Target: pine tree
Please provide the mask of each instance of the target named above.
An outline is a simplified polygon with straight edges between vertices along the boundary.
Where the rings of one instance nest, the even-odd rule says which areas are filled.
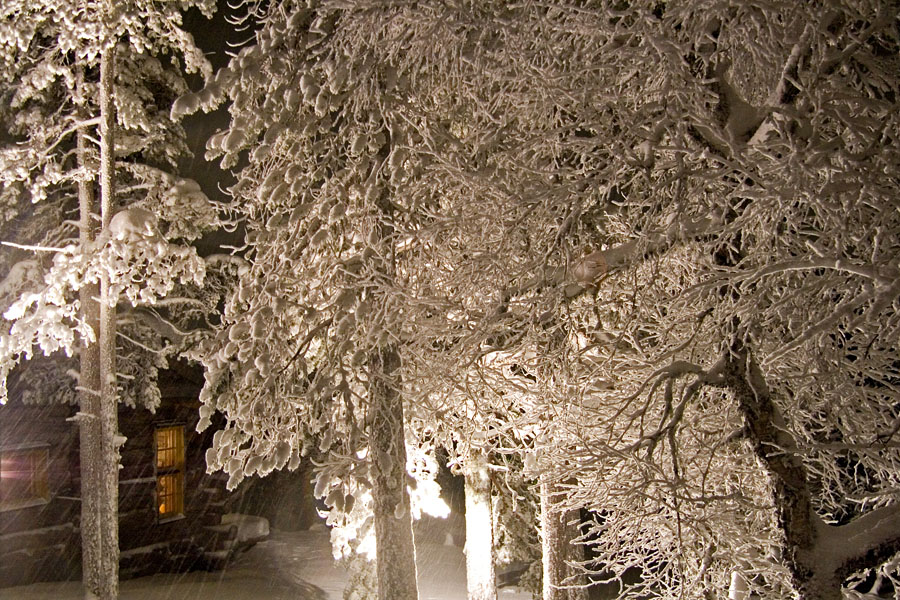
[[[318,475],[316,490],[331,505],[355,505],[370,494],[373,508],[379,598],[416,599],[416,574],[407,482],[402,365],[403,302],[396,290],[404,285],[400,257],[407,215],[400,205],[398,161],[404,150],[403,124],[396,107],[397,73],[388,62],[376,63],[368,54],[379,46],[343,25],[355,11],[272,3],[262,17],[255,45],[244,48],[205,91],[228,96],[233,117],[229,128],[209,140],[210,155],[221,155],[224,166],[236,164],[238,152],[250,148],[249,161],[232,190],[234,209],[246,222],[249,269],[226,308],[223,330],[209,347],[202,415],[222,410],[230,423],[206,457],[211,468],[225,468],[233,486],[246,476],[294,465],[315,445],[332,467]],[[361,17],[380,34],[378,10],[369,10]],[[188,95],[182,103],[188,110],[200,98]]]
[[[172,177],[151,164],[170,165],[184,147],[179,127],[170,121],[165,102],[185,89],[174,53],[180,53],[188,70],[210,69],[186,33],[178,29],[180,14],[173,5],[162,8],[138,3],[93,5],[27,2],[4,7],[2,66],[6,80],[16,82],[5,91],[1,113],[11,137],[0,156],[4,229],[24,250],[53,255],[52,263],[28,270],[13,263],[4,284],[4,317],[13,323],[2,339],[2,397],[6,397],[5,379],[11,368],[35,352],[79,354],[82,368],[76,386],[80,407],[82,486],[82,546],[85,592],[93,597],[114,598],[118,595],[118,449],[125,440],[117,433],[118,400],[155,407],[160,397],[154,386],[141,387],[144,377],[152,380],[164,352],[139,367],[133,349],[117,366],[116,306],[123,295],[132,303],[153,302],[170,291],[176,278],[199,282],[204,268],[192,250],[168,244],[161,236],[158,217],[173,218],[162,199],[197,206]],[[144,354],[150,326],[135,324],[124,339]],[[120,396],[117,369],[140,373],[137,385]],[[72,222],[63,218],[72,211],[79,215],[77,241],[72,239]],[[94,178],[99,179],[99,207],[96,201]],[[117,171],[116,157],[129,158]],[[128,184],[117,193],[116,180]],[[23,255],[12,252],[7,258],[14,261]],[[163,52],[162,60],[145,51]],[[147,209],[132,205],[139,198]]]

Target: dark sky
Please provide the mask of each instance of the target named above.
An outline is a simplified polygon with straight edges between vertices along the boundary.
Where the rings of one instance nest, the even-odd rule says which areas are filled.
[[[191,9],[185,14],[183,27],[193,35],[198,46],[205,51],[214,68],[219,68],[227,65],[228,59],[226,52],[245,42],[252,37],[252,31],[244,25],[238,27],[228,22],[228,19],[240,16],[247,13],[245,9],[232,9],[227,0],[219,0],[218,9],[211,20],[206,18],[197,9]]]
[[[208,197],[215,200],[223,200],[227,198],[222,191],[234,182],[234,177],[228,172],[220,170],[218,160],[208,163],[204,158],[206,141],[215,131],[228,125],[229,115],[225,107],[208,114],[197,113],[186,118],[183,123],[188,137],[187,143],[193,154],[179,162],[180,175],[197,180]],[[228,22],[226,17],[234,12],[228,6],[227,1],[219,1],[219,9],[212,20],[206,19],[197,9],[192,9],[185,15],[184,28],[193,35],[197,44],[205,53],[215,69],[226,66],[230,57],[226,52],[235,50],[235,45],[246,42],[253,35],[249,30],[238,31],[235,25]],[[219,234],[204,239],[197,246],[202,256],[221,251],[218,247],[221,243],[232,244],[239,243],[236,238]],[[188,80],[193,92],[203,86],[200,77],[194,76]]]

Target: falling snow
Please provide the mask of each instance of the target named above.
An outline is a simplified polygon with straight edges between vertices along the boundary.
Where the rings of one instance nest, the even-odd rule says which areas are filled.
[[[870,600],[900,589],[900,34],[895,1],[5,0],[0,20],[0,548],[4,575],[73,576],[83,555],[83,581],[0,588],[0,599],[580,600],[615,593],[627,598],[796,597],[803,600]],[[232,499],[263,494],[270,511],[285,499],[264,486],[283,475],[291,479],[290,497],[322,520],[309,531],[271,530],[261,517],[230,512]],[[212,570],[119,580],[118,564],[154,556],[174,570],[184,546]],[[42,550],[68,564],[43,574]],[[125,430],[142,418],[166,435]]]
[[[333,560],[328,530],[320,524],[307,531],[291,532],[273,531],[270,538],[258,544],[239,557],[223,571],[164,574],[121,582],[120,600],[246,600],[250,598],[264,598],[268,600],[341,600],[348,577],[346,567]],[[419,591],[421,600],[466,600],[465,559],[461,548],[440,543],[441,531],[435,531],[427,537],[436,541],[419,543],[417,547],[417,564],[419,576]],[[79,582],[59,583],[45,583],[0,590],[0,600],[82,600]],[[531,600],[532,595],[510,587],[500,589],[499,600]]]

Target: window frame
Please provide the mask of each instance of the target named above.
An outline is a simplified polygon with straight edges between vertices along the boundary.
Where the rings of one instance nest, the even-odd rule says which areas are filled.
[[[22,472],[27,473],[30,481],[27,487],[28,495],[18,499],[8,500],[0,500],[0,512],[4,512],[45,505],[51,501],[49,468],[50,462],[50,444],[45,443],[0,447],[0,481],[2,481],[3,468],[2,463],[4,458],[10,459],[10,455],[29,456],[27,470]]]
[[[154,476],[156,484],[154,492],[155,503],[154,508],[158,523],[165,523],[185,518],[185,475],[186,457],[185,424],[178,422],[155,423],[153,435],[153,454]],[[175,509],[162,513],[161,492],[163,478],[174,478],[174,489],[171,495],[174,501]],[[166,431],[175,432],[174,445],[160,449],[160,433]],[[172,464],[160,466],[161,452],[173,451]]]

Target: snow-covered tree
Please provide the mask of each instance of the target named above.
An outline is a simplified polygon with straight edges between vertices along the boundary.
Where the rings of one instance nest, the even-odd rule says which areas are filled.
[[[718,2],[634,2],[514,4],[466,3],[268,5],[256,40],[205,91],[185,97],[178,110],[206,107],[217,94],[231,99],[232,125],[210,140],[210,151],[232,166],[244,150],[249,161],[232,193],[248,228],[249,275],[227,307],[226,324],[210,348],[204,414],[221,409],[231,421],[209,458],[238,479],[297,461],[304,446],[326,448],[349,464],[367,445],[375,480],[402,491],[402,415],[450,415],[470,401],[479,416],[499,409],[501,426],[539,427],[533,441],[540,476],[569,493],[550,493],[559,511],[587,508],[596,518],[585,539],[602,558],[596,575],[622,582],[636,564],[645,571],[623,594],[700,595],[728,589],[734,572],[760,593],[833,596],[850,569],[882,565],[895,546],[891,528],[867,525],[895,510],[896,355],[896,215],[890,201],[896,184],[896,4],[879,2],[817,4]],[[452,394],[492,351],[513,354],[542,391],[529,409],[503,407],[498,395]],[[832,528],[873,532],[829,555]],[[378,478],[390,463],[394,484]]]
[[[545,410],[558,418],[541,449],[552,478],[571,487],[559,508],[589,508],[595,512],[594,542],[605,563],[600,575],[623,579],[628,566],[646,565],[642,581],[626,593],[690,594],[727,589],[734,572],[742,572],[753,590],[828,597],[855,568],[881,566],[896,550],[892,528],[870,525],[895,512],[896,363],[896,212],[889,209],[896,180],[896,4],[884,3],[810,5],[634,2],[512,7],[483,3],[466,19],[447,19],[460,41],[456,78],[444,80],[459,107],[456,119],[428,95],[413,95],[407,106],[428,98],[437,116],[415,130],[435,159],[423,165],[433,196],[446,202],[434,214],[459,216],[452,236],[445,220],[431,230],[440,241],[422,249],[442,287],[459,290],[445,306],[463,316],[458,337],[444,335],[441,351],[477,346],[529,348],[547,365]],[[870,532],[832,555],[836,532]],[[435,26],[436,39],[457,39]]]
[[[897,181],[897,6],[891,3],[783,5],[628,3],[597,9],[562,7],[546,21],[575,62],[545,63],[536,79],[559,91],[580,131],[559,141],[586,178],[602,185],[605,206],[593,249],[575,246],[572,254],[584,256],[560,280],[580,284],[583,292],[568,303],[571,368],[562,371],[557,403],[581,404],[578,418],[567,420],[568,438],[549,445],[562,476],[576,474],[577,483],[562,505],[596,510],[596,552],[618,576],[630,564],[646,565],[642,583],[628,593],[698,594],[727,589],[736,570],[758,593],[816,598],[841,597],[840,585],[856,570],[875,567],[888,576],[899,544],[892,518],[896,513],[896,431],[897,223],[891,200]],[[585,168],[600,144],[612,150],[608,160]],[[597,69],[588,86],[566,75]]]
[[[162,231],[189,241],[191,229],[176,222],[185,215],[215,217],[199,189],[158,169],[171,167],[184,146],[182,130],[170,120],[168,106],[185,88],[181,70],[210,70],[188,34],[179,29],[181,5],[145,3],[15,2],[4,4],[0,61],[5,81],[0,116],[8,133],[0,153],[0,175],[4,238],[25,251],[37,252],[39,259],[16,263],[24,255],[10,252],[4,258],[9,269],[3,284],[4,317],[12,323],[1,339],[0,391],[5,402],[7,374],[14,365],[37,352],[79,354],[82,368],[76,383],[80,406],[82,483],[82,549],[86,594],[104,598],[117,597],[118,550],[117,527],[118,447],[124,442],[117,429],[118,373],[123,371],[137,385],[124,387],[124,401],[154,408],[160,397],[152,381],[161,360],[159,327],[146,317],[116,326],[116,306],[123,295],[131,304],[152,303],[171,290],[176,278],[199,282],[204,267],[192,250],[167,243]],[[213,9],[209,2],[196,4],[208,14]],[[128,354],[116,354],[120,338]],[[161,218],[177,224],[167,229]],[[65,366],[59,374],[78,371]]]
[[[249,165],[234,188],[235,210],[247,217],[249,274],[226,309],[226,323],[209,353],[204,416],[219,408],[230,421],[208,457],[211,467],[228,470],[235,485],[243,476],[297,463],[304,448],[330,449],[350,463],[367,443],[375,484],[401,491],[402,409],[417,417],[440,419],[443,408],[433,401],[437,378],[481,351],[481,344],[510,345],[528,329],[538,326],[548,300],[534,283],[547,267],[545,257],[523,251],[531,245],[549,252],[558,236],[546,223],[561,227],[569,213],[566,189],[532,202],[521,199],[548,192],[552,174],[514,171],[520,139],[505,140],[489,107],[507,86],[492,73],[480,77],[478,65],[466,67],[467,52],[491,46],[470,6],[356,6],[321,4],[314,9],[287,3],[268,6],[255,45],[242,50],[209,88],[178,101],[177,110],[207,106],[203,96],[227,95],[231,101],[232,125],[209,140],[210,155],[222,155],[224,166],[238,164],[238,153],[247,149]],[[407,501],[387,494],[374,519],[392,527],[398,522],[385,517]],[[399,571],[413,568],[408,558],[393,560],[379,551],[379,562]],[[411,549],[380,535],[388,552]],[[380,470],[392,464],[394,482],[381,478]],[[504,28],[500,15],[489,24],[500,32]],[[407,594],[405,583],[387,595]],[[382,573],[383,590],[394,575]],[[385,399],[392,414],[378,408]]]
[[[408,599],[417,597],[405,444],[403,367],[405,338],[411,327],[406,300],[408,252],[416,252],[412,232],[424,216],[403,193],[408,139],[402,112],[405,74],[392,53],[402,51],[394,26],[403,15],[403,7],[309,7],[288,2],[270,4],[261,16],[255,44],[242,49],[208,88],[181,101],[186,111],[202,104],[202,94],[228,96],[232,118],[230,127],[209,140],[210,156],[223,156],[223,165],[236,165],[238,153],[248,149],[248,161],[232,191],[235,211],[245,218],[250,269],[226,306],[224,326],[209,350],[202,415],[221,410],[229,421],[207,456],[210,468],[225,468],[234,486],[242,477],[296,464],[314,445],[342,465],[319,472],[317,488],[346,507],[371,494],[379,598]]]

